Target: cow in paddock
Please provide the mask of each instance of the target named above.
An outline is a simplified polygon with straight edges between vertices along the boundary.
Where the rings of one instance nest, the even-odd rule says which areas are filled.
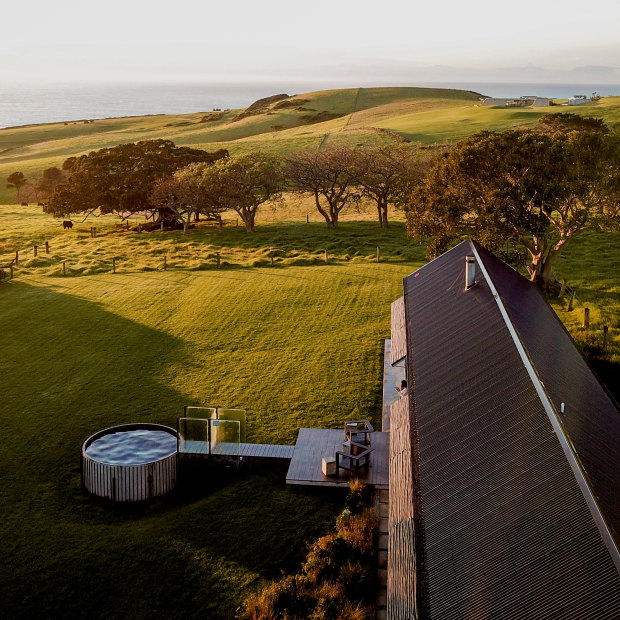
[[[27,206],[30,204],[27,202],[21,202],[21,206]]]
[[[42,202],[38,202],[37,206],[41,207],[45,207],[46,205],[46,204]]]
[[[65,221],[67,220],[63,221],[63,229],[72,229],[73,226],[73,222],[71,221]]]

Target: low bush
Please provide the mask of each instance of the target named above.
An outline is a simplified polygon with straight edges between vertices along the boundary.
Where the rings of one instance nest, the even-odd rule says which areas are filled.
[[[301,619],[324,620],[361,620],[372,617],[376,588],[377,562],[375,542],[378,530],[378,517],[370,506],[373,492],[358,481],[353,481],[346,501],[347,505],[337,519],[335,532],[319,538],[310,548],[300,573],[287,576],[266,586],[259,592],[247,598],[239,617],[246,620],[294,620]]]

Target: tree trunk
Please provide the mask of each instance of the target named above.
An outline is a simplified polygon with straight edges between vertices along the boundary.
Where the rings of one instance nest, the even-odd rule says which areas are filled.
[[[330,227],[335,227],[329,213],[326,212],[321,206],[318,192],[314,192],[315,199],[315,203],[318,211],[324,218],[329,228]]]
[[[189,222],[188,221],[184,221],[183,224],[183,234],[186,235],[187,235],[188,230],[188,226]]]
[[[379,224],[381,228],[388,228],[388,213],[387,206],[388,208],[387,200],[383,199],[379,199],[377,202]]]
[[[244,211],[243,214],[240,214],[245,224],[246,228],[246,232],[250,233],[254,232],[255,222],[255,215],[250,212]]]

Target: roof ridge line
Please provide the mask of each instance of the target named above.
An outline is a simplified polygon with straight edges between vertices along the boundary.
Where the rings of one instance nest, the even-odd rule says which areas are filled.
[[[498,306],[502,317],[516,346],[517,351],[542,403],[546,413],[588,506],[605,545],[609,552],[618,572],[620,573],[620,552],[591,487],[586,473],[582,466],[572,442],[568,436],[542,381],[539,376],[516,329],[490,276],[473,242],[469,240],[470,245],[485,279]]]

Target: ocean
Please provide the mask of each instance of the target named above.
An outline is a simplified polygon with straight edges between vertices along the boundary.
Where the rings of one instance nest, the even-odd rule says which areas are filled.
[[[522,95],[535,95],[554,98],[565,98],[578,94],[589,95],[597,90],[602,96],[620,95],[620,85],[588,84],[496,83],[429,83],[345,84],[300,82],[296,83],[262,83],[236,84],[165,83],[153,84],[117,83],[97,84],[0,84],[0,128],[31,124],[154,114],[175,114],[208,111],[214,108],[233,109],[246,107],[259,98],[279,93],[296,94],[324,89],[381,86],[417,86],[471,90],[491,97],[518,97]]]

